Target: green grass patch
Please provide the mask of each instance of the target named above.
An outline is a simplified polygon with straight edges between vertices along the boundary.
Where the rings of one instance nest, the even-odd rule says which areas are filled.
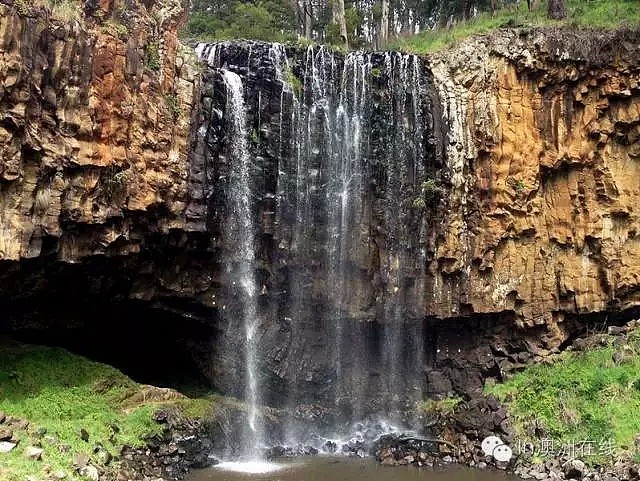
[[[397,39],[391,43],[390,49],[416,53],[426,53],[440,50],[453,45],[460,41],[473,35],[486,34],[503,27],[516,26],[535,26],[554,25],[585,26],[605,28],[611,28],[621,26],[640,26],[640,9],[637,0],[567,0],[568,18],[562,21],[553,21],[548,19],[546,11],[547,7],[546,1],[541,2],[533,11],[527,11],[526,2],[520,2],[519,7],[498,10],[494,14],[488,13],[483,13],[470,20],[460,22],[449,28],[440,28],[432,30],[428,30],[416,35]]]
[[[612,458],[611,454],[602,449],[610,439],[615,447],[615,455],[633,456],[635,449],[635,437],[640,431],[640,372],[640,337],[635,333],[625,345],[592,348],[580,353],[568,352],[551,364],[541,364],[532,366],[510,378],[504,383],[488,386],[484,389],[505,403],[512,414],[519,440],[531,442],[539,447],[542,439],[552,439],[556,447],[567,446],[585,441],[593,442],[592,454],[585,457],[584,462],[597,462]],[[613,357],[621,357],[616,363]]]
[[[462,401],[462,398],[458,397],[448,397],[440,400],[430,399],[422,401],[418,407],[420,412],[429,414],[448,415],[452,414]]]
[[[97,465],[101,462],[100,456],[92,453],[95,447],[101,445],[114,456],[118,456],[123,445],[142,446],[146,436],[160,432],[163,427],[152,420],[153,413],[163,404],[177,405],[188,415],[198,415],[211,407],[211,401],[182,399],[170,402],[142,402],[140,392],[142,387],[114,368],[74,355],[63,349],[32,346],[0,346],[0,411],[30,421],[28,432],[21,432],[21,443],[9,454],[0,454],[0,479],[8,481],[24,480],[28,474],[41,479],[43,465],[50,465],[53,471],[64,471],[69,479],[82,479],[72,472],[72,458],[75,453],[89,454]],[[31,461],[24,458],[24,448],[39,441],[45,450],[42,462]],[[85,429],[89,434],[89,442],[81,440],[80,429]],[[39,428],[47,429],[45,437],[39,437],[36,433]],[[68,451],[61,450],[60,445],[68,445]],[[57,441],[51,444],[49,437]]]
[[[286,68],[284,72],[284,76],[286,83],[290,86],[296,97],[301,97],[303,92],[303,86],[302,82],[293,72],[290,68]]]

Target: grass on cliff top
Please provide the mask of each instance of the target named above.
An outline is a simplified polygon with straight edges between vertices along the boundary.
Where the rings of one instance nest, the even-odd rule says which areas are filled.
[[[468,21],[461,22],[451,27],[425,31],[419,34],[398,39],[391,43],[390,49],[415,53],[426,53],[440,50],[450,46],[470,36],[489,33],[502,27],[513,26],[542,26],[547,25],[586,26],[604,28],[612,28],[622,26],[640,26],[640,3],[636,0],[567,0],[568,18],[562,21],[552,21],[547,18],[547,1],[542,1],[533,11],[529,12],[525,1],[521,1],[517,7],[500,9],[493,15],[489,13],[483,13]]]
[[[585,446],[592,454],[581,457],[586,462],[596,463],[615,456],[607,448],[613,447],[616,455],[635,456],[635,436],[640,433],[640,335],[637,330],[630,337],[626,344],[614,346],[611,342],[606,347],[594,347],[584,352],[569,352],[562,354],[558,360],[550,364],[534,365],[508,379],[505,383],[488,386],[486,390],[505,403],[513,417],[518,439],[523,442],[532,442],[538,455],[543,447],[543,439],[554,440],[545,444],[555,452],[564,447],[568,448],[584,441],[592,442],[591,446]],[[614,353],[624,359],[614,364]]]
[[[24,481],[29,474],[43,480],[43,466],[50,465],[53,472],[64,471],[68,479],[82,479],[72,471],[72,458],[75,453],[84,453],[100,464],[99,456],[92,454],[95,446],[101,445],[114,456],[118,455],[123,445],[142,446],[146,436],[161,431],[161,426],[153,421],[152,416],[163,402],[144,401],[144,388],[112,367],[91,361],[62,349],[33,346],[4,346],[0,343],[0,411],[31,422],[28,431],[20,431],[21,443],[9,454],[0,454],[0,478],[4,481]],[[168,402],[180,407],[186,415],[199,415],[212,405],[205,400],[182,399]],[[41,462],[27,460],[23,454],[26,447],[39,442],[45,450]],[[84,428],[90,435],[88,443],[82,440],[79,433]],[[38,428],[46,429],[46,436],[37,435]],[[69,445],[68,452],[61,452],[59,445]],[[112,435],[113,425],[117,426],[118,432]],[[53,445],[49,437],[55,438]]]

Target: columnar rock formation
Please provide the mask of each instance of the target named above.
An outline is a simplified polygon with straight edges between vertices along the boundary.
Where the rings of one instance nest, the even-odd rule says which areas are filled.
[[[177,29],[185,16],[180,2],[147,2],[147,7],[116,2],[78,2],[81,21],[59,19],[46,7],[33,3],[3,2],[0,6],[0,40],[2,89],[0,104],[3,119],[0,134],[2,145],[0,258],[7,260],[27,259],[52,254],[60,261],[75,262],[94,254],[124,254],[137,252],[145,233],[184,227],[184,214],[187,198],[189,120],[194,88],[198,80],[192,52],[178,44]]]
[[[46,315],[53,306],[89,325],[93,316],[87,305],[131,302],[173,313],[185,323],[185,341],[203,373],[226,391],[242,394],[233,384],[243,359],[219,352],[222,338],[235,347],[234,327],[240,300],[225,266],[229,140],[225,122],[226,91],[219,67],[242,76],[252,160],[251,192],[255,194],[256,266],[261,322],[259,367],[266,384],[265,401],[274,403],[286,393],[296,403],[342,396],[335,384],[338,355],[347,378],[368,377],[350,394],[371,398],[399,387],[381,384],[381,371],[395,369],[410,386],[418,378],[430,394],[478,389],[483,376],[500,376],[503,370],[562,345],[584,320],[618,315],[640,306],[640,245],[637,238],[640,161],[640,33],[631,31],[507,30],[467,41],[447,51],[422,58],[398,54],[337,54],[321,48],[302,49],[254,43],[220,45],[208,66],[198,66],[192,50],[179,45],[176,33],[185,13],[180,2],[166,0],[121,8],[117,2],[86,2],[80,20],[58,20],[44,7],[24,8],[7,0],[0,5],[1,157],[0,168],[0,297],[11,312],[0,324],[1,330],[64,328]],[[413,354],[397,362],[385,357],[394,344]],[[343,342],[327,355],[327,335],[331,330]]]
[[[442,241],[436,243],[436,264],[431,266],[434,279],[429,313],[442,318],[458,314],[514,312],[516,327],[547,326],[553,344],[563,341],[562,324],[564,317],[627,308],[638,305],[639,244],[636,235],[638,216],[635,207],[640,191],[634,180],[639,170],[640,102],[638,76],[638,32],[596,33],[546,30],[538,32],[507,32],[472,41],[447,54],[431,56],[432,70],[442,97],[447,100],[446,116],[450,126],[447,161],[452,174],[452,188]]]

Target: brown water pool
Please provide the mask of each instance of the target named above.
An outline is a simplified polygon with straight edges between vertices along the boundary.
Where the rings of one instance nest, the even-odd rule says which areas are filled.
[[[517,477],[501,472],[475,470],[459,466],[450,466],[446,470],[436,471],[412,466],[390,467],[381,466],[372,458],[358,458],[323,456],[287,459],[262,465],[247,463],[224,463],[216,467],[197,471],[191,474],[187,481],[420,481],[521,481]]]

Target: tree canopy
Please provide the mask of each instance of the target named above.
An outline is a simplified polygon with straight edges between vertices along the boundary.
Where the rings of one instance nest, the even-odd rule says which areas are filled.
[[[471,26],[465,29],[473,32],[473,22],[477,23],[478,32],[488,27],[496,28],[508,20],[507,24],[518,23],[518,15],[533,9],[529,16],[536,22],[554,21],[568,17],[570,22],[609,25],[613,19],[622,19],[626,22],[637,20],[638,13],[629,15],[637,6],[637,0],[191,0],[191,16],[186,34],[208,40],[242,38],[283,42],[301,39],[350,48],[386,48],[390,42],[401,43],[417,34],[426,35],[435,30],[445,32],[465,23]]]

